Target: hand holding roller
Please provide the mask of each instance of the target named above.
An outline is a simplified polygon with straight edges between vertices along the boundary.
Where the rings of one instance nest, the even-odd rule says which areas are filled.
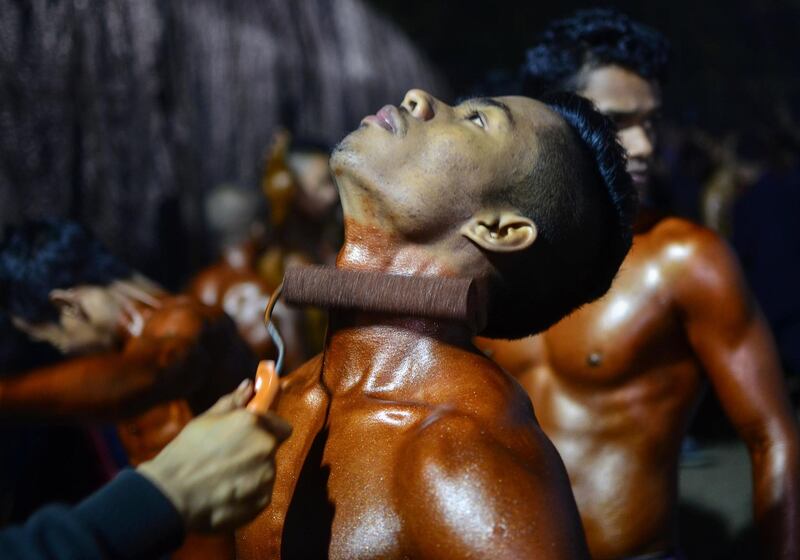
[[[269,409],[279,390],[279,378],[275,367],[275,363],[271,360],[265,360],[260,362],[257,369],[254,387],[255,391],[255,395],[247,405],[247,409],[252,412],[260,414],[265,414]]]

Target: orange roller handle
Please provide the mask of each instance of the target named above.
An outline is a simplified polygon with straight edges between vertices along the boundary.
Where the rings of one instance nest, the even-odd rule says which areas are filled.
[[[255,383],[255,395],[247,405],[247,409],[255,413],[265,414],[268,411],[279,390],[279,379],[275,367],[275,362],[271,360],[264,360],[259,362],[256,374]]]

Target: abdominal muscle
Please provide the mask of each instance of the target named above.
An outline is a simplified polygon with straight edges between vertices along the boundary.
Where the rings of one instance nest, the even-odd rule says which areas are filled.
[[[603,449],[577,449],[563,438],[558,438],[554,442],[558,450],[570,448],[569,458],[564,458],[593,559],[618,558],[632,554],[662,551],[670,548],[673,541],[673,527],[675,507],[676,471],[674,464],[667,468],[641,465],[636,456],[636,452],[621,445],[608,445]]]
[[[532,396],[537,418],[559,452],[565,464],[583,523],[592,557],[596,560],[668,550],[675,544],[675,532],[677,489],[677,466],[681,441],[701,391],[700,375],[695,364],[689,360],[638,374],[618,386],[587,386],[560,379],[545,368],[518,379]]]

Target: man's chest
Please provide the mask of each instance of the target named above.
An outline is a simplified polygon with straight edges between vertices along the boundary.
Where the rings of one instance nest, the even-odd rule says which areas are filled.
[[[295,426],[292,445],[281,449],[277,458],[278,470],[272,504],[255,524],[242,533],[239,558],[261,558],[266,551],[273,555],[280,550],[280,558],[399,558],[404,548],[400,506],[402,501],[395,490],[398,474],[395,469],[404,439],[420,415],[412,407],[382,403],[357,407],[340,407],[334,398],[326,419],[317,429]],[[252,546],[258,542],[269,546]]]
[[[543,335],[548,364],[554,374],[572,381],[606,384],[624,381],[628,376],[686,354],[687,346],[679,315],[674,305],[670,289],[671,279],[655,260],[634,253],[627,259],[608,293],[598,300],[581,308],[558,323]]]
[[[329,468],[328,496],[336,511],[331,542],[331,557],[350,558],[398,558],[405,547],[402,523],[404,501],[400,491],[403,473],[397,471],[409,443],[413,441],[430,411],[427,406],[381,401],[374,403],[367,401],[339,406],[335,399],[331,408],[331,420],[328,426],[328,440],[323,456],[323,468]]]

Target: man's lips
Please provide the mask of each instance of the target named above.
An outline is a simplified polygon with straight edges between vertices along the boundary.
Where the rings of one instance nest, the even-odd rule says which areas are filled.
[[[650,174],[649,166],[645,165],[637,165],[633,166],[629,166],[628,172],[634,182],[635,183],[639,184],[647,182]]]
[[[374,115],[370,115],[361,120],[362,124],[370,123],[375,124],[395,134],[397,134],[401,129],[402,123],[402,119],[397,108],[391,105],[387,105],[382,108]]]

